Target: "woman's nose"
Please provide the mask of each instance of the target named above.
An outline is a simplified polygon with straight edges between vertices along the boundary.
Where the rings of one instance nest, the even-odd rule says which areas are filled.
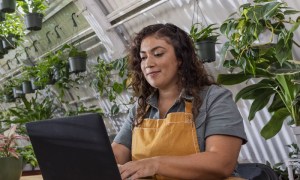
[[[150,68],[154,66],[154,62],[152,57],[150,56],[148,56],[145,62],[145,66],[146,68]]]

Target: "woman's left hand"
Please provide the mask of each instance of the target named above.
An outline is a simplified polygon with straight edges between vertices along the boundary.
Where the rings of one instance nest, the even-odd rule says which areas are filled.
[[[127,164],[121,165],[120,164],[119,169],[122,179],[130,178],[132,180],[137,179],[143,177],[151,176],[155,175],[158,169],[159,165],[157,158],[153,157],[155,158],[149,158],[136,161],[132,161],[125,163]]]

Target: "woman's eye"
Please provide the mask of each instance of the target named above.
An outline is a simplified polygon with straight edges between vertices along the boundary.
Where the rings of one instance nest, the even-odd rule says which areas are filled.
[[[160,57],[165,53],[155,53],[154,56],[159,57]]]
[[[141,57],[141,60],[144,60],[148,57]]]

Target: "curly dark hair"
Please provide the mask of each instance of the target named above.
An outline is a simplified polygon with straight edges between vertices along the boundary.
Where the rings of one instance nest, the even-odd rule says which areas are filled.
[[[169,23],[165,24],[158,24],[150,25],[144,28],[138,33],[137,33],[130,46],[129,59],[128,66],[129,64],[129,70],[132,80],[131,84],[133,88],[134,94],[138,99],[137,114],[135,118],[135,126],[141,124],[144,118],[147,113],[147,104],[146,99],[156,90],[148,83],[143,75],[140,64],[141,63],[140,50],[142,40],[149,36],[153,36],[164,39],[168,43],[174,47],[175,53],[177,60],[181,62],[178,72],[180,78],[178,83],[181,87],[185,89],[185,93],[189,95],[193,96],[193,107],[192,111],[194,118],[198,115],[200,107],[202,103],[199,93],[203,87],[211,85],[215,83],[212,77],[208,75],[201,61],[196,56],[194,47],[193,42],[189,35],[184,31],[178,27],[172,24]]]

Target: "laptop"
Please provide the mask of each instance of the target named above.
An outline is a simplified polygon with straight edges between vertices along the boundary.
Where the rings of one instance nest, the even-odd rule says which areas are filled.
[[[32,144],[44,180],[121,180],[121,178],[113,153],[105,125],[102,118],[99,114],[94,113],[77,116],[57,118],[53,119],[27,123],[26,128]]]

